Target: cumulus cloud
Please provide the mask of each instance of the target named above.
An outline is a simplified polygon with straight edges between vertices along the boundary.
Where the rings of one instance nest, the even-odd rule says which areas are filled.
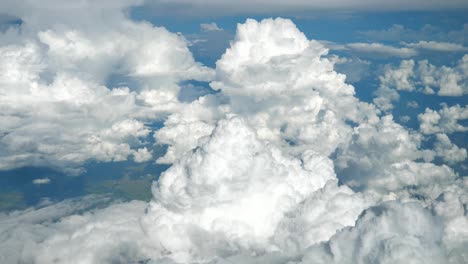
[[[389,110],[393,108],[392,103],[399,100],[399,95],[398,91],[421,92],[427,94],[436,94],[440,96],[462,96],[468,93],[468,78],[468,66],[468,55],[464,55],[454,67],[443,66],[437,67],[429,63],[427,59],[416,62],[413,60],[402,60],[399,66],[395,67],[387,65],[383,75],[379,77],[380,83],[374,102],[381,110]]]
[[[425,134],[446,133],[463,132],[468,131],[468,127],[465,126],[459,123],[460,120],[464,120],[468,119],[468,108],[463,106],[457,105],[450,107],[444,104],[441,109],[437,111],[427,108],[426,108],[424,113],[417,116],[420,122],[420,128],[421,132]]]
[[[464,52],[468,50],[468,48],[456,43],[441,42],[431,41],[420,41],[416,43],[406,43],[405,45],[410,48],[422,49],[426,50],[444,52]]]
[[[290,20],[277,18],[258,21],[249,19],[238,27],[235,39],[217,63],[215,72],[195,63],[182,38],[154,26],[126,21],[137,28],[157,32],[148,42],[134,44],[121,59],[122,71],[142,82],[138,88],[113,88],[101,83],[102,79],[89,77],[87,69],[82,69],[89,59],[80,52],[91,45],[66,44],[77,34],[58,34],[60,41],[52,34],[46,51],[35,52],[39,45],[7,46],[4,57],[16,63],[1,81],[18,89],[1,89],[6,116],[2,144],[11,148],[1,156],[5,160],[22,158],[30,152],[31,138],[43,128],[37,149],[56,162],[74,148],[70,161],[92,159],[100,160],[121,160],[132,156],[138,163],[152,158],[151,152],[143,141],[152,132],[145,122],[164,117],[164,126],[154,133],[156,143],[167,145],[167,153],[157,162],[173,164],[152,186],[152,202],[111,202],[104,197],[89,197],[0,215],[0,254],[2,262],[63,263],[373,263],[461,263],[466,262],[466,230],[467,182],[448,166],[430,163],[438,153],[421,148],[423,136],[396,123],[391,115],[384,115],[372,104],[361,102],[354,95],[354,87],[345,82],[346,76],[334,70],[335,59],[326,57],[328,50],[319,42],[307,39]],[[178,102],[179,82],[188,77],[208,81],[217,93],[201,96],[189,102]],[[49,59],[63,56],[80,70],[64,70],[46,79],[43,73],[55,68],[49,65]],[[440,135],[440,153],[448,152],[454,162],[461,152]],[[45,131],[63,131],[63,141],[54,141]],[[148,52],[151,60],[136,60]],[[110,106],[124,107],[120,113]],[[33,127],[26,126],[32,121],[39,120]],[[75,138],[90,141],[76,143]],[[64,129],[70,126],[74,128],[71,133]],[[60,146],[59,151],[49,146]]]
[[[437,153],[437,156],[441,157],[443,160],[449,164],[453,164],[455,163],[464,161],[467,157],[467,150],[463,148],[460,148],[451,142],[451,141],[447,135],[442,133],[438,133],[440,134],[436,134],[435,152]]]
[[[305,256],[301,263],[409,263],[444,263],[449,262],[444,249],[438,246],[442,239],[442,231],[436,218],[417,204],[411,204],[385,203],[364,211],[362,216],[356,223],[355,227],[346,229],[335,236],[327,243],[311,249],[309,253]]]
[[[48,20],[50,17],[59,16],[57,21],[68,22],[59,12],[73,8],[73,14],[84,12],[89,9],[88,3],[60,4],[48,14],[38,13],[31,14],[23,12],[35,9],[35,3],[30,3],[23,7],[5,4],[5,10],[24,18],[18,42],[0,47],[0,108],[2,112],[0,135],[0,169],[5,170],[26,166],[47,166],[74,174],[82,172],[82,164],[89,160],[106,161],[121,161],[133,156],[136,162],[148,161],[151,157],[146,138],[152,132],[145,124],[162,118],[167,113],[184,105],[176,98],[180,90],[179,82],[192,79],[209,80],[213,75],[214,71],[195,62],[183,38],[164,29],[145,23],[134,22],[125,17],[123,10],[129,3],[103,3],[95,8],[106,10],[106,16],[101,16],[90,12],[87,17],[96,24],[113,22],[107,27],[85,27],[79,22],[87,19],[80,18],[73,22],[59,26]],[[130,81],[119,86],[108,85],[113,76],[123,76]]]

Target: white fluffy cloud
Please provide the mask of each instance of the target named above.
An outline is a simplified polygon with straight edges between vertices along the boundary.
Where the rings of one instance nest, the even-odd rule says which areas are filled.
[[[279,19],[259,22],[250,20],[239,26],[235,41],[218,62],[216,80],[210,84],[222,93],[203,97],[192,103],[189,111],[176,113],[170,116],[165,127],[155,135],[171,146],[163,161],[176,162],[153,188],[156,198],[150,207],[155,214],[149,216],[150,222],[166,223],[163,229],[154,225],[157,240],[178,260],[213,261],[220,264],[225,260],[246,263],[261,261],[273,263],[293,260],[291,256],[304,256],[318,259],[325,254],[310,248],[320,242],[325,242],[341,228],[352,225],[361,211],[380,200],[416,201],[424,206],[429,206],[454,183],[458,176],[447,166],[438,166],[428,162],[443,153],[419,149],[423,138],[418,132],[411,132],[394,122],[391,116],[379,118],[377,109],[356,100],[352,86],[344,84],[344,76],[333,72],[333,62],[325,58],[326,50],[316,42],[307,40],[290,21]],[[262,201],[262,209],[257,208],[257,199],[263,200],[265,190],[254,189],[266,169],[273,166],[265,159],[261,168],[247,169],[257,162],[257,157],[264,157],[259,150],[250,158],[245,158],[245,151],[258,148],[258,143],[244,143],[252,140],[245,138],[234,143],[230,141],[245,135],[278,147],[278,151],[300,158],[304,168],[308,169],[304,157],[313,153],[313,157],[326,157],[333,154],[333,162],[340,181],[364,193],[355,193],[345,186],[338,187],[332,177],[325,186],[304,198],[303,202],[294,206],[294,199],[289,199],[290,212],[278,219],[281,208],[270,215],[269,220],[258,223],[276,200],[276,195],[269,195],[270,201]],[[383,246],[377,258],[396,260],[401,256],[425,260],[445,260],[448,253],[439,245],[442,238],[439,231],[438,236],[420,239],[418,233],[413,236],[419,240],[413,245],[416,255],[398,248],[393,251]],[[428,210],[418,206],[413,215],[429,221],[428,230],[435,224]],[[185,234],[188,223],[195,225],[197,240],[174,234]],[[412,215],[412,210],[396,202],[394,217],[405,212]],[[275,183],[275,174],[282,171],[279,167],[270,172],[271,183],[281,187],[280,181]],[[216,127],[216,120],[225,116],[232,120],[232,115],[236,115],[234,124],[223,121]],[[236,173],[248,177],[250,184],[243,188],[244,180],[235,180]],[[369,238],[370,243],[389,243],[385,237]],[[200,247],[199,236],[210,237],[212,242]],[[176,160],[184,153],[191,153],[191,148],[193,153],[190,159]],[[242,203],[254,190],[255,194],[248,206]],[[331,170],[323,160],[321,169],[317,168],[311,171]],[[250,210],[259,211],[255,220],[248,220],[251,215]],[[405,230],[398,234],[405,238],[410,232]],[[231,163],[232,152],[236,153],[236,162]],[[426,243],[436,251],[432,256]],[[390,220],[397,228],[399,220]],[[168,210],[163,218],[158,212]],[[353,129],[349,121],[358,123]],[[244,209],[237,214],[238,206]],[[214,128],[214,135],[207,137]],[[211,172],[218,177],[210,178]],[[164,237],[173,237],[165,242]]]
[[[425,112],[419,115],[418,118],[420,122],[420,128],[421,132],[425,134],[446,133],[463,132],[468,131],[468,127],[458,123],[460,120],[464,120],[468,119],[468,108],[463,106],[457,105],[450,107],[443,105],[441,109],[437,111],[427,108],[426,108]]]
[[[346,229],[335,236],[327,243],[310,249],[301,263],[419,263],[448,263],[445,250],[440,245],[442,238],[442,230],[436,218],[417,204],[410,204],[386,203],[366,210],[356,223],[355,227]]]
[[[416,63],[414,60],[403,60],[398,67],[392,67],[387,65],[383,76],[379,77],[380,81],[380,86],[376,93],[378,97],[374,99],[375,104],[382,110],[389,110],[393,108],[392,102],[399,100],[398,91],[416,91],[428,94],[433,94],[437,93],[440,96],[461,96],[468,93],[468,55],[464,55],[453,68],[445,66],[437,67],[431,64],[427,60],[423,60]]]
[[[326,157],[313,153],[305,153],[301,161],[284,155],[273,145],[258,140],[256,134],[239,117],[233,117],[228,120],[220,121],[213,133],[194,153],[181,159],[165,172],[153,187],[155,201],[151,203],[145,220],[155,240],[172,253],[176,261],[185,262],[196,259],[207,261],[217,256],[219,250],[236,252],[241,249],[279,247],[270,241],[285,213],[295,210],[304,199],[314,192],[325,186],[326,182],[335,178],[331,161]],[[331,226],[328,236],[332,235],[338,227]],[[197,242],[199,235],[206,237],[203,241]],[[217,246],[215,241],[222,243]]]
[[[26,32],[18,43],[0,47],[0,107],[1,111],[0,146],[0,169],[10,169],[25,166],[48,166],[74,174],[82,172],[81,165],[88,160],[107,161],[120,161],[133,157],[136,162],[148,161],[152,155],[146,146],[145,139],[151,131],[144,124],[162,117],[164,113],[178,108],[182,105],[176,97],[180,89],[178,82],[191,79],[208,80],[213,76],[213,71],[195,62],[183,38],[164,29],[145,23],[135,23],[124,17],[122,7],[116,3],[102,6],[107,10],[105,17],[88,14],[88,18],[96,23],[113,21],[112,25],[105,29],[98,27],[87,28],[77,22],[61,26],[51,25],[46,14],[22,14],[31,7],[16,10],[14,6],[4,9],[18,15],[25,15],[21,30]],[[64,10],[73,9],[78,13],[87,10],[85,3],[57,5],[57,10],[50,10],[53,16]],[[106,82],[113,76],[121,76],[131,81],[109,87]],[[113,13],[122,20],[114,21]],[[31,22],[44,17],[36,24]],[[118,6],[114,11],[113,4]]]
[[[441,157],[443,160],[449,164],[452,164],[464,161],[467,157],[467,150],[463,148],[459,148],[457,145],[453,144],[447,135],[442,133],[438,133],[440,134],[436,134],[436,141],[434,150],[437,154],[437,156]]]

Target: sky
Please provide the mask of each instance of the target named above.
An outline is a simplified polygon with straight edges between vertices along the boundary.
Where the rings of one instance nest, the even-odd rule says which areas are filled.
[[[38,1],[0,2],[0,263],[468,263],[468,137],[468,2],[460,0],[438,1],[343,1],[263,1],[164,0]]]

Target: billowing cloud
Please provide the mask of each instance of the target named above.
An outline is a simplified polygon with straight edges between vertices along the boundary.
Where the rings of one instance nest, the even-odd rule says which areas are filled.
[[[398,67],[394,67],[387,65],[383,75],[379,77],[380,83],[378,90],[376,92],[377,97],[374,99],[374,103],[382,110],[389,110],[393,108],[392,103],[399,100],[399,95],[398,91],[421,92],[427,94],[436,94],[440,96],[462,96],[468,93],[468,55],[464,55],[457,63],[454,67],[443,66],[437,67],[429,63],[427,59],[416,62],[413,60],[403,60]]]
[[[426,210],[415,204],[385,203],[366,210],[353,228],[349,228],[342,231],[325,244],[311,248],[304,258],[301,263],[405,263],[409,262],[416,263],[448,263],[445,250],[438,246],[442,239],[442,231],[436,219]]]
[[[467,150],[463,148],[460,148],[456,145],[452,143],[450,139],[446,134],[440,133],[436,135],[436,140],[435,147],[434,151],[438,154],[436,155],[440,157],[449,164],[453,164],[455,163],[464,161],[467,157]]]
[[[459,121],[468,119],[468,108],[463,106],[457,105],[450,107],[443,105],[441,109],[437,111],[427,108],[426,108],[425,112],[419,115],[418,118],[420,122],[420,128],[421,132],[425,134],[446,133],[463,132],[468,131],[468,127],[465,126],[459,123]]]
[[[180,90],[179,82],[192,79],[209,80],[213,75],[213,71],[195,62],[183,38],[164,29],[145,23],[136,23],[124,17],[122,8],[116,3],[102,6],[107,9],[106,16],[121,16],[121,19],[107,28],[84,27],[76,22],[65,26],[49,25],[48,16],[43,14],[44,19],[35,24],[31,22],[39,18],[34,14],[24,14],[24,22],[21,26],[21,42],[0,47],[0,107],[1,111],[0,146],[0,169],[4,170],[26,166],[47,166],[75,174],[82,172],[81,165],[88,160],[107,161],[122,161],[131,157],[138,162],[148,161],[152,157],[145,139],[152,131],[145,125],[160,118],[166,113],[181,106],[177,96]],[[51,11],[55,16],[62,9],[72,8],[79,13],[87,6],[63,4]],[[89,19],[99,24],[100,20],[108,22],[114,18],[95,16],[91,13]],[[109,80],[118,76],[128,81],[109,85]],[[16,9],[12,6],[10,11],[22,16],[22,11],[34,8]],[[111,8],[114,4],[120,7]]]

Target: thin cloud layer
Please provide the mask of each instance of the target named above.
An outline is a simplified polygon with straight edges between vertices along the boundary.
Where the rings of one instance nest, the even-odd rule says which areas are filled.
[[[194,1],[182,0],[171,1],[167,0],[159,0],[157,1],[146,1],[145,6],[146,12],[161,15],[175,15],[200,16],[208,14],[212,15],[247,14],[266,14],[279,11],[286,12],[292,13],[290,14],[319,11],[372,11],[423,10],[448,10],[468,7],[468,4],[462,0],[453,0],[441,2],[436,0],[424,1],[420,0],[412,1],[405,1],[399,0],[390,2],[381,0],[375,1],[368,0],[360,1],[355,0],[351,1],[337,0],[325,1],[311,0],[313,1],[299,0],[292,0],[287,2],[276,0],[271,1],[261,0],[247,1],[243,0],[234,2],[222,2],[214,0],[198,0]]]

